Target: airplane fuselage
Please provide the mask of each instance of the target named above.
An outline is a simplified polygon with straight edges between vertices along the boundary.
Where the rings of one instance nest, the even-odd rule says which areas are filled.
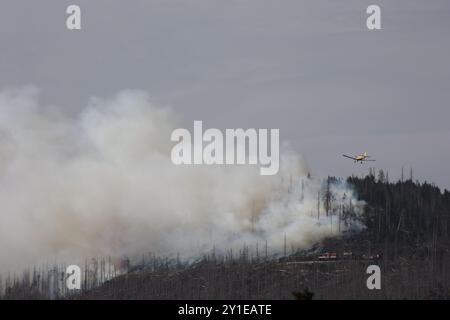
[[[373,159],[367,159],[370,157],[365,151],[365,153],[353,156],[351,156],[343,154],[343,156],[351,159],[354,160],[355,163],[359,162],[362,163],[365,161],[376,161]]]

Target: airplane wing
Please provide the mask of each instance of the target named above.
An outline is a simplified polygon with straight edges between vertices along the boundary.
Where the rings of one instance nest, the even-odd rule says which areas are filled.
[[[361,160],[364,161],[377,161],[374,159],[364,159],[366,160]]]
[[[357,159],[353,157],[343,154],[344,157],[349,158],[356,161]]]

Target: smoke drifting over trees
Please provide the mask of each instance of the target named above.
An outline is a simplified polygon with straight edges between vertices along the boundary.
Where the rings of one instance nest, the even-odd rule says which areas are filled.
[[[450,193],[431,184],[414,182],[410,179],[405,181],[387,182],[387,178],[375,179],[375,170],[370,170],[370,174],[364,178],[350,177],[346,180],[354,187],[361,198],[367,201],[361,218],[367,227],[359,233],[348,233],[340,237],[329,237],[314,245],[310,249],[286,248],[281,257],[268,254],[267,243],[248,244],[221,254],[213,250],[190,263],[149,253],[133,264],[125,258],[119,270],[113,268],[110,258],[90,259],[83,266],[82,291],[68,292],[64,284],[64,265],[45,266],[28,271],[22,275],[5,277],[3,283],[3,299],[40,298],[109,299],[323,299],[450,299],[449,285],[450,247],[449,237],[450,215]],[[382,272],[382,290],[367,290],[367,266],[377,264]],[[323,252],[336,252],[337,259],[321,260]],[[332,185],[336,179],[328,178],[323,184],[322,192],[327,190],[328,182]],[[347,207],[342,211],[344,223],[347,215],[351,215],[352,207]],[[333,216],[333,206],[331,206],[329,219]],[[388,176],[386,171],[378,177]]]
[[[222,251],[261,241],[269,241],[271,250],[281,252],[286,246],[305,247],[325,237],[353,228],[362,228],[356,218],[360,210],[360,204],[345,183],[337,181],[328,184],[324,194],[321,180],[307,178],[308,171],[301,157],[287,147],[281,151],[280,172],[275,176],[260,176],[256,166],[174,166],[170,160],[170,134],[179,124],[176,117],[169,108],[161,108],[153,106],[146,93],[139,91],[124,91],[109,99],[92,98],[85,109],[76,116],[65,115],[58,107],[40,106],[36,89],[11,90],[0,93],[0,258],[0,273],[55,261],[63,261],[68,264],[82,264],[85,258],[97,256],[123,256],[138,257],[149,251],[164,255],[179,254],[181,258],[190,258],[212,249]],[[338,218],[346,206],[351,206],[354,214],[341,224]],[[334,200],[327,199],[325,207],[321,198],[332,195]]]

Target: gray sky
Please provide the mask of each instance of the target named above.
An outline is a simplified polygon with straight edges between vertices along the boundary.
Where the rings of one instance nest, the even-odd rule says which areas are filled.
[[[41,1],[1,0],[0,8],[0,89],[33,84],[42,90],[41,98],[44,103],[58,106],[68,112],[75,112],[84,107],[91,96],[107,96],[127,88],[140,88],[149,92],[156,103],[174,108],[190,126],[193,120],[203,120],[206,127],[233,128],[280,128],[282,141],[289,141],[306,159],[314,174],[343,176],[367,172],[367,165],[356,165],[341,157],[342,153],[352,154],[367,151],[377,158],[376,167],[389,170],[390,178],[398,178],[402,167],[413,167],[416,179],[432,181],[442,187],[450,188],[450,62],[450,2],[446,0],[351,1],[251,0],[133,0],[129,1],[103,0]],[[82,10],[82,31],[68,31],[65,27],[66,7],[70,4],[79,4]],[[366,9],[369,4],[381,5],[383,31],[370,31],[365,28]]]

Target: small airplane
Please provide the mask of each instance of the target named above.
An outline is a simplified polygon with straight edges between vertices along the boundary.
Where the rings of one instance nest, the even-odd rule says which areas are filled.
[[[361,154],[354,156],[354,157],[343,154],[344,157],[352,159],[356,164],[356,162],[360,162],[362,164],[363,161],[375,161],[375,159],[367,159],[371,157],[365,152],[362,154]]]

